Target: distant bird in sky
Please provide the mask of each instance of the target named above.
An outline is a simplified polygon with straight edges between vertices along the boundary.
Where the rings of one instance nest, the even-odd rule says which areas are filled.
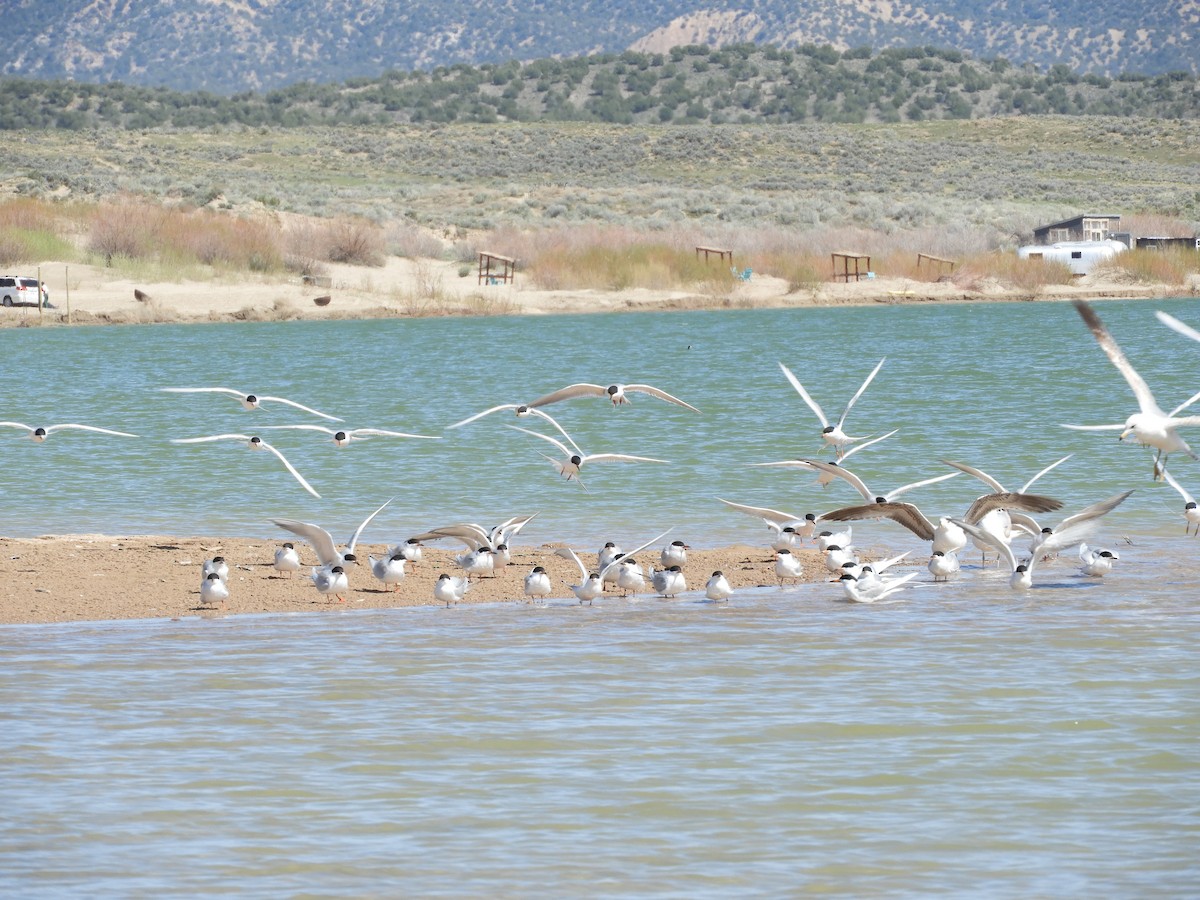
[[[256,394],[220,387],[198,387],[194,388],[160,388],[162,392],[183,393],[220,393],[229,395],[238,399],[244,409],[249,410],[259,409],[264,402],[284,404],[332,421],[343,421],[339,418],[319,411],[294,401],[279,397]]]
[[[863,437],[852,437],[846,434],[843,427],[847,416],[855,403],[873,380],[885,361],[886,356],[874,368],[847,404],[836,424],[831,423],[821,408],[787,366],[780,361],[779,365],[785,376],[804,401],[817,416],[822,426],[822,438],[825,443],[834,447],[836,453],[839,458],[844,455],[846,445],[863,440]]]
[[[1180,412],[1200,398],[1199,392],[1167,414],[1163,412],[1146,382],[1129,362],[1099,317],[1086,301],[1076,300],[1072,303],[1105,354],[1129,385],[1138,403],[1139,411],[1129,416],[1123,424],[1083,426],[1077,425],[1063,425],[1067,429],[1092,431],[1109,430],[1121,432],[1118,439],[1122,441],[1131,433],[1140,444],[1158,449],[1153,468],[1155,480],[1161,480],[1169,454],[1182,452],[1194,459],[1200,458],[1177,432],[1180,427],[1200,425],[1200,416],[1177,416]],[[1182,323],[1160,312],[1159,319],[1179,331],[1174,323],[1187,329]]]

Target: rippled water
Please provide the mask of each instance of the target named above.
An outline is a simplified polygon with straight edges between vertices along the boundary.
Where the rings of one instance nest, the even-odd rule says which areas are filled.
[[[762,539],[761,525],[721,508],[714,496],[802,511],[847,499],[810,486],[811,477],[742,465],[815,451],[811,418],[777,371],[787,361],[829,411],[840,406],[881,355],[889,360],[849,420],[868,433],[901,426],[901,434],[860,455],[862,473],[891,485],[936,473],[941,456],[959,456],[1014,484],[1069,450],[1077,455],[1044,483],[1072,509],[1130,486],[1139,490],[1104,532],[1123,559],[1108,579],[1081,579],[1061,563],[1029,595],[1015,596],[998,575],[972,569],[951,585],[918,584],[893,605],[847,606],[828,585],[740,591],[730,604],[607,600],[595,609],[506,605],[0,628],[0,891],[9,896],[604,896],[1187,897],[1200,881],[1200,720],[1194,539],[1183,536],[1177,495],[1149,482],[1150,457],[1107,436],[1069,434],[1059,421],[1104,422],[1127,416],[1133,399],[1067,304],[587,316],[581,318],[0,331],[0,349],[27,378],[3,385],[5,419],[92,422],[152,436],[141,443],[57,435],[41,447],[13,438],[0,480],[4,532],[104,530],[271,534],[266,517],[287,513],[348,524],[398,490],[393,530],[542,509],[540,540],[595,540],[617,527],[639,535],[684,522],[691,543]],[[673,460],[671,468],[612,466],[590,479],[591,495],[556,481],[522,435],[486,422],[441,442],[330,447],[288,439],[288,454],[327,496],[313,501],[255,456],[174,448],[166,438],[244,427],[251,413],[153,392],[159,386],[228,382],[335,408],[366,424],[431,431],[481,408],[608,372],[663,385],[706,410],[703,418],[645,399],[621,411],[583,403],[563,410],[562,422],[589,441]],[[1151,316],[1161,306],[1193,322],[1189,304],[1103,303],[1100,313],[1167,406],[1194,393],[1200,349],[1169,334]],[[957,507],[980,491],[956,479],[922,493],[920,502]],[[878,547],[914,547],[894,525],[861,526]],[[1200,467],[1183,458],[1175,470],[1186,483]]]

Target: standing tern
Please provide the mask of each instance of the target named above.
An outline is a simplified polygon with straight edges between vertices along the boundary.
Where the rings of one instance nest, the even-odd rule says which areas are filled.
[[[200,588],[200,602],[207,607],[219,603],[224,609],[229,593],[227,583],[215,572],[211,572],[203,577]]]
[[[212,392],[230,395],[238,399],[244,409],[250,410],[260,409],[263,402],[281,403],[332,421],[343,421],[340,418],[324,413],[301,404],[281,397],[254,394],[221,387],[200,387],[198,388],[160,388],[162,392],[185,393],[199,393]]]
[[[293,575],[301,569],[301,561],[299,555],[294,546],[291,542],[286,542],[274,552],[273,568],[278,572]]]
[[[1179,427],[1200,425],[1200,416],[1178,416],[1177,414],[1200,398],[1200,392],[1167,413],[1163,412],[1145,381],[1129,362],[1099,317],[1086,301],[1076,300],[1072,303],[1110,361],[1129,385],[1138,403],[1139,411],[1129,416],[1123,424],[1085,426],[1071,425],[1062,426],[1075,430],[1111,430],[1120,432],[1118,440],[1122,441],[1131,433],[1140,444],[1158,449],[1153,469],[1155,480],[1161,480],[1169,453],[1182,452],[1195,459],[1200,458],[1177,432]],[[1158,317],[1172,327],[1183,324],[1161,313]]]
[[[524,594],[532,600],[542,600],[549,596],[552,591],[552,585],[548,574],[543,566],[536,566],[524,577],[523,588]]]
[[[804,401],[816,415],[822,424],[822,437],[825,443],[834,447],[837,455],[840,459],[845,453],[844,447],[848,444],[863,440],[861,437],[852,437],[846,434],[843,428],[845,420],[852,407],[873,380],[885,361],[886,357],[879,362],[847,404],[836,425],[831,424],[819,405],[815,402],[794,374],[782,362],[778,363],[785,376]]]
[[[204,437],[172,440],[171,443],[178,444],[188,444],[209,442],[223,440],[236,440],[244,442],[251,450],[268,450],[278,458],[297,481],[313,496],[320,498],[319,494],[283,455],[280,451],[257,436],[253,436],[241,434],[223,434]]]
[[[437,601],[444,602],[447,608],[461,601],[470,587],[468,579],[464,576],[453,577],[444,573],[439,576],[434,586],[434,596]]]
[[[719,602],[727,601],[733,592],[733,589],[721,570],[715,570],[706,583],[706,587],[705,594],[706,598]]]
[[[346,602],[342,594],[348,590],[348,578],[341,564],[330,567],[312,567],[310,577],[318,592],[325,595],[333,594],[339,602]]]
[[[398,591],[400,584],[406,576],[405,567],[407,561],[402,554],[393,554],[378,559],[369,554],[368,559],[373,576],[384,585],[392,587],[393,592]]]

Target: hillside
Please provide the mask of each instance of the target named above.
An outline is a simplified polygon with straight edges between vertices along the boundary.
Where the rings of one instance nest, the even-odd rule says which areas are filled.
[[[793,49],[809,44],[829,44],[839,49],[931,46],[960,50],[979,58],[1001,57],[1046,68],[1059,63],[1080,74],[1200,72],[1200,0],[1129,0],[1120,4],[1062,0],[1052,5],[1025,0],[927,0],[911,3],[882,0],[811,0],[803,5],[781,0],[663,2],[659,0],[540,0],[519,4],[458,0],[382,0],[368,4],[347,0],[131,0],[98,3],[93,0],[19,0],[5,4],[6,49],[0,74],[50,80],[65,79],[206,90],[220,94],[270,89],[307,81],[322,83],[417,69],[641,50],[663,52],[676,45],[755,42]]]

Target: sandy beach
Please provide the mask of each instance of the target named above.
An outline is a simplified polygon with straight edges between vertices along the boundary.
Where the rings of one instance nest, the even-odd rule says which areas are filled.
[[[395,592],[372,577],[367,555],[383,556],[386,545],[360,544],[356,549],[361,563],[350,572],[350,589],[344,603],[316,591],[307,568],[317,563],[312,547],[294,540],[305,568],[299,573],[282,576],[272,568],[274,552],[289,536],[282,533],[279,541],[193,537],[120,537],[96,535],[50,536],[28,539],[0,538],[0,580],[5,586],[0,602],[0,624],[19,624],[263,613],[283,613],[402,607],[434,604],[433,585],[440,573],[461,574],[453,556],[465,551],[462,546],[426,546],[421,564],[410,570]],[[462,604],[507,601],[525,602],[522,579],[538,564],[549,572],[554,589],[550,601],[576,601],[567,584],[579,584],[579,570],[571,561],[553,553],[559,545],[522,546],[518,540],[509,565],[492,577],[474,579]],[[765,543],[759,546],[740,544],[714,549],[691,549],[685,571],[690,596],[702,595],[705,583],[714,570],[722,570],[734,589],[777,585],[772,554]],[[225,558],[230,568],[228,580],[230,595],[224,608],[201,604],[199,589],[202,563],[217,554]],[[816,550],[799,550],[807,581],[825,581],[830,576]],[[661,568],[657,545],[637,556],[643,566]],[[588,567],[596,565],[596,552],[578,553]],[[650,586],[640,597],[657,600]]]

